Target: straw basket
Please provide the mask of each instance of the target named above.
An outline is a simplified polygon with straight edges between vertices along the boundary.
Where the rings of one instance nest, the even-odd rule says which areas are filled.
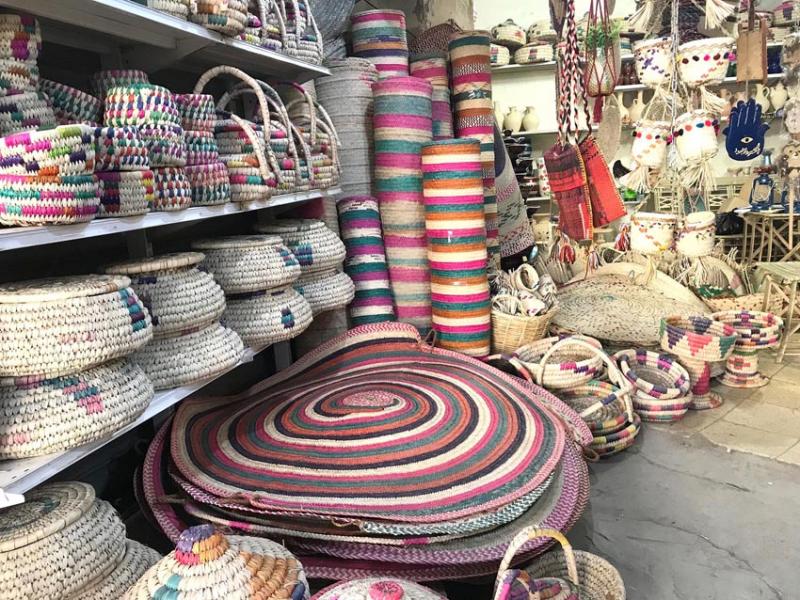
[[[313,596],[310,600],[341,600],[347,598],[391,599],[392,598],[414,600],[445,600],[445,597],[426,587],[408,580],[385,577],[379,577],[343,581],[326,587]]]
[[[353,300],[355,292],[354,284],[348,275],[333,269],[303,273],[294,284],[294,288],[308,301],[314,315],[344,307]]]
[[[213,162],[213,163],[193,165],[185,167],[185,173],[191,187],[192,206],[204,206],[224,204],[231,200],[231,191],[229,174],[226,165],[221,162]]]
[[[247,3],[241,0],[197,0],[188,18],[193,22],[202,25],[207,29],[218,32],[224,35],[235,37],[244,32],[247,19]]]
[[[179,94],[174,97],[179,110],[181,125],[185,131],[200,131],[213,132],[216,119],[216,107],[214,97],[208,94]]]
[[[174,17],[185,21],[188,20],[191,10],[193,0],[146,0],[146,5],[149,7]]]
[[[179,167],[152,168],[154,179],[154,194],[153,211],[177,211],[191,207],[192,197],[191,185],[186,175],[184,169]]]
[[[106,600],[120,597],[153,565],[162,557],[158,552],[133,540],[127,539],[124,556],[111,573],[86,587],[72,600]]]
[[[240,35],[241,39],[276,52],[282,52],[286,38],[286,27],[282,12],[277,2],[262,0],[250,1],[250,11],[256,10],[258,14],[252,14],[244,33]],[[257,24],[252,22],[257,20]]]
[[[148,76],[144,71],[132,70],[105,70],[97,72],[92,76],[90,83],[93,95],[100,99],[105,99],[109,89],[116,87],[127,87],[138,84],[148,84],[149,80]]]
[[[219,162],[219,151],[217,142],[213,131],[199,130],[184,130],[184,139],[186,146],[186,165],[190,166],[211,164]]]
[[[154,202],[155,185],[153,172],[149,170],[123,171],[99,172],[96,174],[100,196],[100,203],[98,218],[131,216],[147,213],[151,208]]]
[[[28,131],[0,138],[0,173],[33,176],[39,175],[48,176],[57,176],[91,174],[94,170],[95,154],[93,128],[86,125],[73,124],[42,131]]]
[[[168,88],[147,83],[136,83],[131,85],[108,88],[105,98],[104,124],[108,126],[117,126],[155,124],[180,125],[180,116],[173,93]]]
[[[78,123],[96,125],[102,120],[103,102],[94,96],[72,87],[53,81],[45,79],[39,79],[38,89],[47,96],[54,110],[56,118],[60,124],[67,125]]]
[[[315,19],[308,7],[308,2],[298,2],[298,0],[276,0],[285,23],[285,42],[284,46],[287,53],[309,63],[321,65],[323,57],[323,40]]]
[[[510,50],[504,46],[496,44],[491,44],[490,49],[490,54],[491,64],[495,66],[504,66],[509,64],[511,60]]]
[[[620,351],[614,355],[623,374],[634,387],[633,406],[644,421],[659,422],[672,422],[681,419],[688,409],[692,399],[690,392],[691,382],[688,372],[673,357],[644,349]]]
[[[26,92],[24,93],[0,98],[0,135],[9,135],[15,133],[34,129],[54,127],[58,124],[53,111],[44,95],[38,92]]]
[[[224,318],[227,325],[239,334],[246,345],[257,348],[270,344],[292,339],[307,329],[313,318],[312,310],[307,300],[292,287],[288,286],[282,289],[268,290],[246,294],[229,296]]]
[[[0,59],[17,61],[21,63],[36,63],[42,44],[41,32],[38,20],[32,15],[8,13],[0,15]]]
[[[495,43],[513,50],[525,45],[527,38],[525,29],[520,26],[516,25],[512,19],[509,19],[504,22],[491,28],[491,32],[494,44]]]
[[[140,138],[137,126],[125,126],[123,127],[101,127],[94,130],[95,171],[132,171],[147,170],[150,166],[149,157],[146,144]]]
[[[499,304],[506,301],[503,296],[495,296],[492,300],[491,318],[492,336],[492,351],[495,353],[512,354],[524,346],[541,339],[546,335],[550,322],[558,309],[553,309],[544,314],[531,316],[517,314],[511,315],[498,308]],[[508,296],[508,300],[515,301],[521,305],[520,300],[512,296]]]
[[[515,51],[513,58],[515,64],[529,64],[546,62],[554,60],[554,53],[553,46],[550,44],[533,43],[524,46]]]
[[[147,147],[150,164],[153,168],[164,167],[184,167],[187,162],[186,155],[187,149],[183,130],[179,125],[167,124],[156,124],[149,123],[139,125],[139,138]]]
[[[603,361],[597,353],[588,349],[577,341],[584,341],[598,349],[602,348],[600,342],[585,336],[570,336],[564,339],[556,350],[550,352],[563,338],[553,337],[542,339],[518,348],[513,352],[511,361],[524,377],[550,390],[566,389],[583,384],[600,375],[603,370]]]
[[[344,244],[338,236],[321,221],[313,219],[281,219],[271,223],[259,225],[255,228],[261,233],[280,236],[286,245],[293,253],[300,265],[303,272],[321,271],[339,267],[345,259],[346,251]]]
[[[39,70],[35,63],[25,62],[12,59],[0,59],[0,97],[15,95],[23,93],[36,91],[38,89],[39,75]]]
[[[0,175],[0,225],[35,225],[59,223],[77,223],[90,221],[95,217],[100,201],[97,183],[92,174],[53,176]]]

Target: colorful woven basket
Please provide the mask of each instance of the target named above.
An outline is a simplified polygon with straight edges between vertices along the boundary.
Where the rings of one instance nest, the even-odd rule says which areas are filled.
[[[128,87],[139,84],[148,84],[149,80],[148,76],[144,71],[136,70],[105,70],[94,73],[91,79],[90,84],[92,95],[104,101],[109,89],[116,87]]]
[[[17,61],[21,63],[28,63],[35,64],[42,45],[42,37],[38,21],[33,15],[5,13],[0,16],[0,59]]]
[[[179,125],[161,124],[148,124],[138,125],[139,138],[147,148],[150,165],[154,168],[165,167],[184,167],[187,162],[187,149],[183,130]]]
[[[187,130],[183,132],[186,146],[186,165],[205,165],[219,162],[219,152],[217,142],[215,137],[213,131],[197,130]]]
[[[95,156],[93,129],[87,126],[75,124],[42,131],[32,131],[15,134],[0,138],[0,170],[1,174],[56,176],[91,174],[94,170]]]
[[[184,168],[185,173],[191,187],[192,206],[203,206],[224,204],[231,201],[231,194],[229,173],[224,163],[220,162],[214,162],[207,164],[190,165]]]
[[[47,96],[54,110],[57,121],[63,125],[69,125],[77,123],[93,125],[95,126],[102,120],[103,102],[94,96],[72,87],[53,81],[45,79],[39,79],[38,89]]]
[[[453,120],[450,102],[450,93],[447,54],[434,56],[413,58],[410,64],[410,75],[427,80],[432,86],[432,134],[433,140],[453,139]]]
[[[603,373],[603,362],[598,354],[587,349],[583,345],[564,343],[548,356],[548,352],[562,339],[568,338],[552,337],[536,341],[518,349],[513,353],[511,361],[524,376],[527,372],[526,378],[548,389],[554,390],[567,389],[585,384]],[[600,349],[602,345],[598,341],[586,336],[574,336]],[[547,362],[542,361],[547,356]]]
[[[354,56],[369,60],[376,66],[380,79],[408,76],[408,53],[405,14],[398,10],[370,10],[352,14],[351,19],[352,43]]]
[[[183,168],[177,167],[152,168],[154,176],[154,193],[153,211],[173,211],[184,210],[192,205],[192,191],[191,184]]]
[[[90,174],[77,175],[53,176],[0,175],[0,225],[35,225],[59,223],[76,223],[90,221],[96,216],[100,202],[97,180]]]
[[[743,310],[741,311],[723,311],[712,314],[711,318],[733,326],[738,335],[733,352],[727,360],[724,374],[719,380],[722,384],[731,387],[750,388],[761,387],[769,383],[769,378],[759,373],[758,364],[758,356],[759,352],[778,345],[783,331],[784,322],[781,318],[771,313]]]
[[[480,153],[480,143],[476,140],[444,140],[427,143],[422,148],[423,193],[425,205],[425,221],[431,282],[432,324],[437,336],[437,345],[472,356],[485,357],[490,353],[491,330],[489,286],[487,276],[487,260]]]
[[[103,127],[94,129],[95,171],[131,171],[148,170],[150,166],[149,157],[146,144],[141,140],[136,126],[128,126],[124,127]]]
[[[348,275],[333,268],[329,270],[320,270],[302,273],[293,286],[308,302],[314,315],[344,307],[353,300],[355,291],[354,284]]]
[[[106,600],[121,597],[134,584],[141,578],[148,569],[158,562],[161,556],[158,552],[133,540],[126,540],[125,554],[112,572],[84,588],[81,593],[75,596],[73,600]]]
[[[174,97],[178,107],[181,120],[180,125],[186,131],[198,131],[213,132],[216,119],[216,104],[213,96],[206,94],[179,94]]]
[[[149,170],[141,171],[124,171],[100,172],[96,174],[101,202],[97,217],[120,217],[144,214],[150,211],[153,206],[155,198],[155,185],[153,172]]]
[[[279,236],[294,255],[300,265],[302,272],[326,271],[340,266],[346,257],[346,249],[340,238],[321,221],[313,219],[280,219],[271,223],[261,224],[255,228],[261,233]]]
[[[509,49],[504,46],[493,43],[490,46],[490,61],[493,66],[503,66],[508,65],[511,61],[511,55]]]
[[[32,280],[0,286],[0,341],[4,350],[0,355],[0,376],[14,376],[39,375],[50,377],[69,375],[79,371],[128,354],[147,343],[153,335],[150,316],[133,290],[127,277],[95,275],[87,275],[55,279]]]
[[[218,32],[227,36],[235,37],[244,32],[247,21],[247,3],[241,0],[198,0],[190,13],[189,18],[192,22],[202,25],[207,29]]]
[[[196,252],[167,254],[146,259],[135,259],[106,266],[106,272],[131,277],[131,285],[150,314],[153,322],[154,338],[171,337],[204,328],[219,320],[225,308],[225,298],[222,290],[209,273],[199,270],[198,266],[204,259],[204,255]]]
[[[146,0],[146,6],[167,14],[173,17],[186,21],[191,13],[193,5],[193,0]],[[140,3],[145,3],[141,0],[139,0]]]
[[[117,360],[70,375],[50,379],[34,377],[25,377],[0,379],[0,402],[4,408],[0,416],[0,459],[5,460],[36,456],[66,450],[107,436],[134,420],[150,402],[153,396],[153,386],[140,368],[123,360]]]
[[[321,64],[323,57],[323,41],[314,17],[308,7],[308,3],[295,0],[278,0],[278,9],[282,11],[282,15],[285,23],[285,29],[284,48],[287,53],[304,61],[314,64]]]
[[[338,600],[342,598],[398,599],[415,600],[443,600],[447,598],[426,587],[407,580],[387,578],[368,578],[342,582],[331,585],[321,590],[313,596],[311,600]]]
[[[692,399],[690,392],[691,382],[688,372],[671,356],[642,349],[620,351],[614,355],[623,374],[634,387],[633,405],[643,421],[658,422],[672,422],[681,419],[688,409]]]
[[[491,32],[494,44],[495,43],[513,50],[525,45],[527,38],[525,29],[519,26],[511,19],[508,19],[502,23],[492,27]]]
[[[56,127],[57,123],[53,110],[49,105],[45,96],[38,92],[26,92],[10,96],[0,97],[0,135],[4,136],[28,130]]]
[[[12,59],[0,59],[0,97],[5,96],[9,96],[37,91],[39,79],[39,70],[36,64],[31,62],[24,62]]]
[[[307,329],[313,318],[312,309],[308,301],[291,286],[281,288],[228,296],[224,319],[227,325],[239,334],[246,345],[256,348],[260,348],[275,343],[292,339]]]
[[[394,308],[377,200],[370,196],[352,196],[338,199],[337,206],[341,236],[346,248],[346,256],[343,269],[355,284],[355,296],[348,309],[353,326],[395,320]]]
[[[108,126],[144,125],[149,124],[180,125],[180,116],[173,93],[164,87],[146,83],[136,83],[129,85],[108,88],[105,98],[104,124]]]
[[[555,56],[554,48],[551,44],[534,43],[525,45],[514,52],[513,58],[515,64],[532,64],[553,61]]]

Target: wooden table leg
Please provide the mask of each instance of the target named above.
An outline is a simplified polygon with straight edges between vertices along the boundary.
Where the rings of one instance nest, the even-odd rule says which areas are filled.
[[[784,316],[784,333],[779,346],[776,359],[776,363],[782,363],[789,341],[792,336],[794,318],[796,307],[798,280],[793,280],[790,285],[788,313]]]

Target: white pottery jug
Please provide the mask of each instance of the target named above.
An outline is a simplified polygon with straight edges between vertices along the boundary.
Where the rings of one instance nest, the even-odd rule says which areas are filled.
[[[516,106],[511,106],[503,121],[503,129],[508,130],[515,134],[519,132],[522,124],[523,114],[517,110]]]
[[[775,86],[771,88],[769,95],[770,102],[774,110],[777,111],[783,108],[788,98],[788,91],[782,82],[778,82]]]
[[[640,118],[643,112],[644,108],[644,103],[643,96],[644,92],[640,90],[637,96],[633,101],[631,105],[628,110],[629,118],[632,123],[636,123]]]
[[[624,104],[624,96],[623,92],[617,92],[617,100],[621,123],[624,125],[630,125],[631,121],[628,109]]]
[[[525,131],[537,131],[539,127],[540,120],[534,106],[528,106],[524,114],[522,122],[522,126]]]
[[[755,85],[757,90],[754,98],[756,103],[760,105],[763,113],[765,113],[769,110],[770,106],[769,95],[770,97],[770,89],[764,85],[759,83]]]

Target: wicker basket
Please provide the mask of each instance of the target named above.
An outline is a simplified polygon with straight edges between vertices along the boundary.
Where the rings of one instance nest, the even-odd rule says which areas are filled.
[[[285,23],[285,30],[286,34],[284,48],[289,55],[313,64],[321,64],[324,55],[322,37],[313,15],[309,9],[307,1],[302,3],[297,0],[276,0]]]
[[[105,98],[104,124],[108,126],[118,126],[154,124],[171,125],[180,126],[180,115],[173,93],[165,87],[144,83],[136,83],[131,85],[108,88]]]
[[[309,302],[314,315],[346,306],[353,300],[355,292],[354,284],[348,275],[335,269],[324,271],[315,271],[308,273],[303,273],[294,284],[294,288]]]
[[[527,37],[525,29],[515,24],[513,20],[509,19],[504,22],[495,26],[491,30],[492,37],[494,43],[508,48],[514,50],[526,44]]]
[[[105,99],[109,89],[122,86],[125,87],[140,84],[146,84],[150,82],[148,76],[144,71],[129,69],[131,70],[105,70],[97,72],[93,75],[90,84],[94,96],[102,100]]]
[[[492,353],[512,354],[523,346],[542,339],[546,334],[551,320],[558,309],[551,310],[544,314],[532,316],[508,314],[497,307],[498,299],[502,296],[495,296],[492,300],[491,318],[492,336]]]
[[[601,375],[603,371],[603,360],[594,350],[588,349],[579,341],[585,342],[597,349],[602,348],[600,342],[590,337],[577,335],[564,338],[555,337],[545,338],[519,348],[513,352],[511,362],[524,377],[550,390],[566,389],[586,383],[592,379]],[[558,348],[550,352],[558,344]]]
[[[33,176],[39,175],[48,176],[82,175],[94,172],[95,155],[93,128],[86,125],[73,124],[42,131],[28,131],[0,138],[0,173],[7,174]]]
[[[39,91],[45,94],[53,107],[57,121],[63,125],[69,125],[77,123],[96,125],[100,122],[102,116],[103,104],[99,99],[78,89],[53,81],[45,79],[39,79]]]
[[[100,203],[98,218],[132,216],[149,212],[154,202],[155,185],[153,172],[149,170],[139,171],[103,171],[96,174],[100,196]]]
[[[507,47],[496,44],[491,44],[490,49],[490,56],[491,64],[495,66],[504,66],[509,64],[511,60],[511,55],[509,50]]]
[[[315,271],[324,271],[334,268],[338,268],[343,262],[346,255],[346,249],[340,238],[321,221],[313,219],[281,219],[274,222],[260,225],[255,228],[261,233],[280,236],[297,259],[304,273]]]
[[[281,52],[284,47],[286,36],[286,28],[282,13],[277,2],[264,0],[251,0],[249,4],[251,15],[244,33],[240,34],[240,39],[276,52]]]
[[[150,168],[149,158],[146,145],[140,138],[137,126],[125,126],[123,127],[99,127],[94,130],[95,171],[135,171],[146,170]]]
[[[79,595],[75,596],[72,600],[107,600],[121,597],[132,585],[138,581],[145,572],[162,557],[158,552],[133,540],[127,539],[126,544],[125,555],[112,572],[85,587]]]
[[[237,37],[244,32],[248,20],[247,3],[241,0],[196,0],[189,18],[193,22],[201,25],[210,30],[215,31],[227,36]]]
[[[45,96],[38,92],[26,92],[17,95],[0,97],[0,135],[9,135],[14,133],[36,129],[42,129],[55,127],[57,123],[53,110],[49,105]]]
[[[269,290],[247,294],[229,296],[224,319],[227,324],[240,335],[245,344],[257,348],[294,338],[308,328],[313,318],[312,310],[307,300],[292,287],[288,286],[282,289]]]

